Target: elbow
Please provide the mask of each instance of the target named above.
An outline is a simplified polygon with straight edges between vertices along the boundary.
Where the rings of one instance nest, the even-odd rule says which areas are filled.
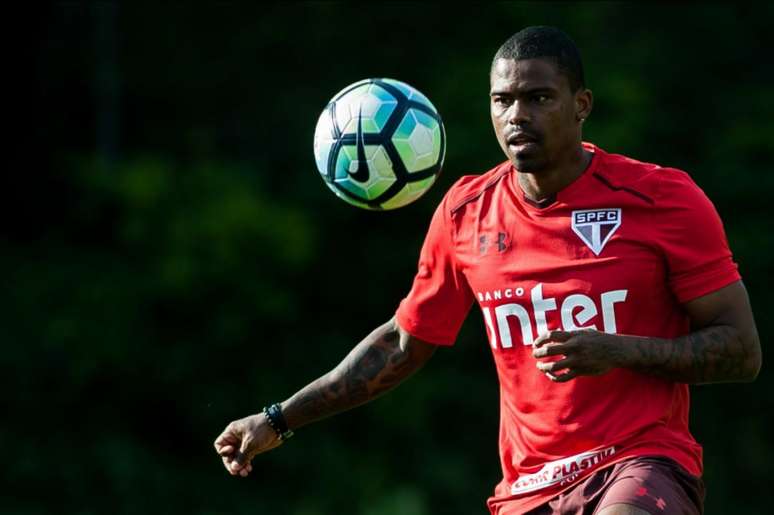
[[[752,382],[756,380],[760,372],[762,364],[762,354],[759,340],[756,333],[754,338],[747,344],[748,351],[746,354],[744,362],[744,369],[745,373],[743,378],[741,380],[744,382]]]
[[[759,374],[761,368],[762,362],[760,353],[755,361],[751,361],[748,368],[749,372],[747,377],[745,378],[744,382],[752,382],[756,380]]]
[[[746,364],[745,369],[742,375],[738,378],[738,382],[749,383],[754,382],[757,378],[759,374],[761,364],[760,360],[755,363],[750,363]]]

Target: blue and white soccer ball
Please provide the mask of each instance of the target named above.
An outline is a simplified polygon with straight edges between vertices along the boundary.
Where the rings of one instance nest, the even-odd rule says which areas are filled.
[[[317,168],[330,189],[346,202],[365,209],[386,210],[402,207],[416,200],[428,190],[440,173],[445,154],[445,133],[441,118],[434,106],[422,93],[407,84],[393,79],[379,78],[362,80],[347,87],[334,96],[320,115],[314,137],[314,151]]]

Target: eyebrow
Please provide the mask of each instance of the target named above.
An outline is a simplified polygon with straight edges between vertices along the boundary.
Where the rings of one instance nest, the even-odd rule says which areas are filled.
[[[526,95],[542,93],[554,93],[558,91],[558,89],[547,86],[542,86],[523,90],[519,90],[516,94],[522,95]],[[490,96],[503,95],[513,95],[513,92],[509,90],[490,90]]]

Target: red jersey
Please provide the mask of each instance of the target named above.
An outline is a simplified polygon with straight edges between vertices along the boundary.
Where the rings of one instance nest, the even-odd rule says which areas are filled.
[[[533,341],[545,330],[590,328],[611,333],[669,338],[688,334],[691,324],[681,304],[716,290],[740,279],[715,207],[685,172],[610,154],[584,143],[594,158],[580,177],[546,202],[536,203],[524,197],[511,162],[504,163],[483,175],[462,177],[448,192],[433,217],[422,251],[413,287],[396,312],[398,324],[416,338],[440,345],[452,345],[474,300],[480,306],[499,377],[501,421],[499,443],[503,477],[487,504],[493,514],[518,514],[542,504],[596,470],[635,455],[658,455],[672,458],[694,475],[702,474],[702,450],[688,430],[689,387],[625,369],[615,369],[602,376],[582,376],[565,383],[552,383],[537,368],[531,353]]]

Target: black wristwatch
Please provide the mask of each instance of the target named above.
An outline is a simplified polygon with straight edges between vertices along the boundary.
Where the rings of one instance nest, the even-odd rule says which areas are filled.
[[[269,424],[278,436],[280,440],[284,441],[294,435],[293,431],[289,429],[281,410],[280,404],[276,403],[263,408],[263,411]]]

